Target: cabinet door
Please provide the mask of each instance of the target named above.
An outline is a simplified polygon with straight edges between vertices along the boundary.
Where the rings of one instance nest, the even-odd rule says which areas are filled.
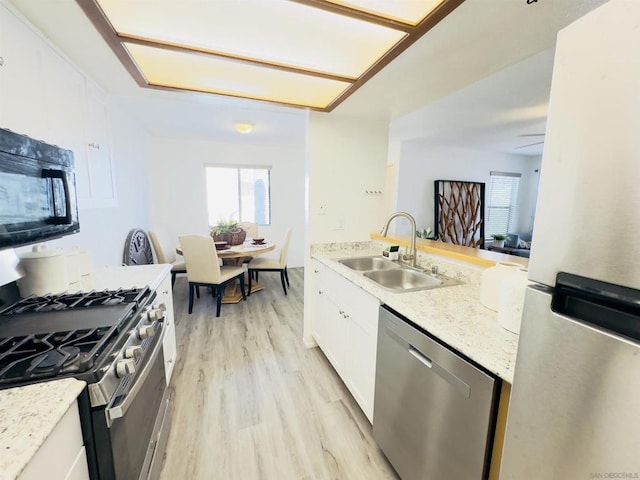
[[[313,273],[312,278],[314,295],[313,296],[313,319],[312,330],[314,338],[323,351],[326,347],[326,323],[322,319],[324,314],[322,308],[321,301],[321,297],[326,294],[325,290],[325,285],[323,280],[324,272],[324,265],[315,260],[312,260],[312,265]]]
[[[346,365],[348,342],[348,328],[347,317],[343,309],[339,308],[328,295],[322,295],[321,302],[322,316],[321,321],[325,323],[326,333],[326,346],[323,351],[339,375],[344,379],[347,372]]]
[[[64,480],[89,480],[88,465],[86,455],[85,448],[83,447],[78,454],[75,461],[72,466]]]
[[[25,134],[36,139],[44,139],[47,135],[47,128],[46,116],[42,114],[45,101],[43,66],[43,59],[45,44],[23,23],[1,4],[0,7],[0,126],[10,129],[16,133]]]
[[[73,151],[75,168],[76,184],[76,191],[82,194],[89,189],[86,161],[84,108],[85,96],[85,80],[83,76],[57,54],[50,52],[46,57],[44,62],[47,73],[47,81],[45,85],[46,99],[45,105],[48,128],[48,135],[45,141]]]
[[[98,87],[87,81],[86,86],[86,108],[87,130],[86,141],[87,171],[89,179],[89,192],[81,192],[89,197],[79,197],[81,206],[89,208],[115,206],[116,200],[116,193],[110,147],[110,140],[107,107],[102,94]]]
[[[177,356],[177,351],[175,327],[175,318],[174,314],[171,281],[171,275],[167,274],[163,280],[157,290],[158,298],[166,306],[165,317],[165,336],[163,340],[163,352],[165,364],[165,373],[167,384],[169,384],[175,364]]]
[[[348,380],[347,385],[352,394],[371,423],[373,420],[373,410],[375,386],[376,357],[377,347],[377,334],[373,334],[369,329],[363,329],[361,323],[351,318],[349,325],[349,345],[347,351],[347,376]]]
[[[73,403],[55,428],[47,438],[20,474],[17,480],[39,480],[43,479],[60,480],[65,480],[73,474],[73,479],[88,479],[88,473],[84,447],[77,404]]]

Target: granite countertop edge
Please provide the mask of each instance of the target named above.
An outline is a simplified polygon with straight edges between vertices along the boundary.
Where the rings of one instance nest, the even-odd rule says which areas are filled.
[[[496,313],[480,304],[480,272],[476,267],[450,263],[437,256],[419,253],[418,260],[421,266],[428,268],[436,264],[442,274],[463,280],[464,284],[415,292],[395,293],[383,289],[362,275],[338,262],[341,258],[379,255],[381,250],[377,242],[355,242],[357,243],[316,245],[312,247],[311,256],[315,259],[361,288],[395,311],[508,383],[512,383],[519,336],[499,326]]]
[[[66,378],[52,381],[0,390],[0,480],[14,480],[19,476],[52,432],[86,386],[85,382],[72,378]]]

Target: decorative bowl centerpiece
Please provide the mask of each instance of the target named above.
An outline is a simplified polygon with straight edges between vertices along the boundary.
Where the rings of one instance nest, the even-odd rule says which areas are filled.
[[[245,241],[246,235],[246,231],[239,227],[237,221],[232,219],[228,220],[219,220],[217,224],[210,227],[211,236],[215,242],[227,242],[228,246],[240,245]]]
[[[258,244],[259,245],[264,243],[265,239],[260,237],[261,238],[254,238],[252,239],[254,244]]]

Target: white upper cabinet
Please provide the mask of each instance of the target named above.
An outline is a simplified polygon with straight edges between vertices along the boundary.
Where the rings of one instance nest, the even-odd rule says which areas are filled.
[[[43,141],[47,135],[47,119],[43,112],[45,101],[44,83],[42,78],[43,66],[43,54],[44,46],[28,27],[19,21],[0,4],[0,127],[9,129],[17,133],[24,134]]]
[[[108,112],[104,92],[75,68],[53,47],[5,6],[0,3],[0,127],[74,151],[78,204],[80,209],[116,206],[116,190],[112,165]]]
[[[86,84],[86,142],[87,172],[89,183],[88,187],[89,193],[88,197],[79,194],[79,202],[81,207],[103,207],[114,206],[116,200],[112,164],[107,106],[104,100],[104,95],[97,86],[88,80]]]

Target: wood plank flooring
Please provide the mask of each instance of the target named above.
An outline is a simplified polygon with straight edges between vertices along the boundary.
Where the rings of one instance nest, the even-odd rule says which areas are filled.
[[[262,273],[259,279],[267,288],[248,297],[246,302],[222,306],[221,317],[215,318],[215,300],[205,293],[195,302],[192,316],[187,314],[187,287],[185,278],[178,277],[174,289],[178,358],[170,386],[174,409],[168,446],[161,476],[161,480],[250,480],[399,479],[371,437],[370,424],[318,347],[307,350],[302,343],[303,297],[303,268],[291,268],[289,272],[291,287],[285,297],[277,274]]]

